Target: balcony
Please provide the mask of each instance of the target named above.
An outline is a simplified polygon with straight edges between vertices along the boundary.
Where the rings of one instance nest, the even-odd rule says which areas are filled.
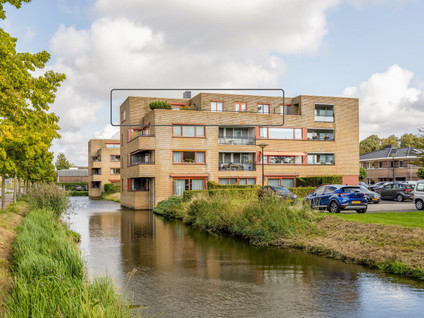
[[[130,165],[151,164],[155,164],[154,157],[154,151],[150,150],[141,150],[143,151],[139,151],[130,155]]]
[[[255,137],[251,137],[239,138],[235,137],[231,138],[232,137],[226,137],[220,136],[218,139],[218,144],[223,145],[255,145],[256,138]]]
[[[256,165],[254,164],[245,164],[223,163],[219,163],[219,171],[256,171]]]
[[[227,152],[220,152],[219,155],[219,168],[218,166],[219,171],[256,171],[255,157],[255,153],[251,152],[235,152],[231,153]]]
[[[322,141],[324,140],[329,141],[333,141],[334,139],[334,130],[332,129],[308,129],[307,132],[307,139],[309,140]]]

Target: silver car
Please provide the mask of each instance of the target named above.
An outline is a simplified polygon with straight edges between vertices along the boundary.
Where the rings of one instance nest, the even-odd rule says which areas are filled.
[[[417,210],[423,210],[424,208],[424,180],[418,180],[416,184],[413,195],[413,200],[415,204]]]

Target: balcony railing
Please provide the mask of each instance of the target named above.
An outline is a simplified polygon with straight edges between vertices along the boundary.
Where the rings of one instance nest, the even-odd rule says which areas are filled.
[[[219,138],[218,143],[224,145],[255,145],[255,137],[236,138],[220,137]]]
[[[256,169],[256,164],[252,163],[245,164],[229,163],[219,163],[219,171],[255,171]]]

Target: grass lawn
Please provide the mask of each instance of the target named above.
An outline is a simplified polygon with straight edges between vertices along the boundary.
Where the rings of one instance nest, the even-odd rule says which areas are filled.
[[[333,214],[342,219],[349,221],[355,221],[365,223],[369,223],[391,225],[398,225],[406,227],[415,227],[419,228],[424,229],[424,212],[420,212],[416,212],[396,213],[386,213],[364,214]]]

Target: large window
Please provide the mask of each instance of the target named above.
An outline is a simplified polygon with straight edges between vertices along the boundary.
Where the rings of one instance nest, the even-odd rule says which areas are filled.
[[[223,112],[223,102],[219,101],[211,101],[211,111],[216,112]]]
[[[120,155],[111,155],[110,157],[110,161],[120,161]]]
[[[316,104],[315,107],[315,121],[324,122],[334,122],[334,105],[318,104]]]
[[[120,144],[116,144],[108,143],[110,144],[106,144],[106,148],[120,148]]]
[[[233,105],[235,105],[235,112],[246,112],[247,110],[247,108],[246,103],[241,103],[237,102]]]
[[[175,195],[179,196],[183,194],[185,190],[204,190],[205,188],[205,179],[203,178],[196,178],[198,179],[190,178],[178,178],[177,180],[175,177],[173,181],[174,185],[174,195]]]
[[[260,137],[266,139],[302,139],[302,129],[300,128],[291,128],[265,127],[261,127],[260,130]]]
[[[256,184],[256,178],[242,178],[235,177],[231,178],[219,178],[219,184],[226,185],[231,184],[248,185],[252,185]]]
[[[294,179],[292,178],[268,178],[268,185],[273,186],[283,186],[287,188],[292,187],[294,187]]]
[[[131,178],[133,179],[128,179],[128,191],[149,191],[149,178]]]
[[[302,164],[302,156],[264,156],[264,163],[267,164]]]
[[[239,171],[246,170],[251,171],[255,170],[255,162],[254,153],[240,153],[221,152],[219,155],[219,170],[228,171]]]
[[[205,152],[201,152],[181,151],[174,151],[173,154],[173,163],[179,163],[200,164],[204,164],[205,162]]]
[[[111,168],[110,170],[110,174],[113,175],[120,174],[120,168]]]
[[[334,164],[334,154],[316,154],[308,153],[307,158],[307,163],[310,164]]]
[[[205,137],[205,128],[204,126],[196,125],[173,125],[173,136],[180,137]]]
[[[270,105],[268,104],[258,104],[258,113],[263,114],[269,114]]]
[[[334,130],[332,129],[313,129],[313,128],[307,130],[307,139],[310,140],[334,140]]]
[[[133,165],[142,164],[154,164],[154,151],[150,150],[143,150],[134,153],[128,154],[128,164],[129,166]]]

